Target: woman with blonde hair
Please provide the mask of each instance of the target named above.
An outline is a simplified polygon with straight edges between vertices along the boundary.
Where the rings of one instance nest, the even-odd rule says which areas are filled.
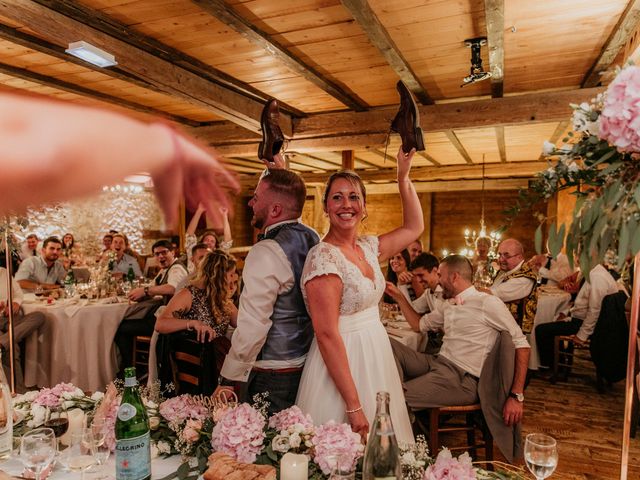
[[[201,344],[197,352],[192,352],[201,357],[202,374],[200,385],[201,393],[212,393],[217,385],[218,373],[231,344],[225,335],[230,324],[235,327],[237,318],[237,309],[232,300],[237,287],[238,278],[235,259],[220,249],[206,254],[200,263],[195,277],[186,288],[179,291],[170,301],[156,322],[155,329],[161,334],[158,343],[159,372],[161,380],[171,378],[169,357],[177,343],[186,340],[193,344],[193,339]]]

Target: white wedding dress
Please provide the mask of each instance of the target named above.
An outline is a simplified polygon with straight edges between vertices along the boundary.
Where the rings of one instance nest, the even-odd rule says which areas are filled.
[[[359,268],[347,259],[337,247],[323,241],[310,250],[305,263],[301,279],[301,288],[306,301],[305,283],[315,277],[328,274],[334,274],[340,277],[343,283],[342,300],[340,307],[339,330],[347,353],[350,369],[364,412],[371,428],[375,417],[377,392],[386,391],[390,393],[390,412],[396,436],[400,443],[414,443],[413,436],[402,387],[388,336],[379,318],[378,304],[385,288],[385,280],[378,264],[378,238],[374,236],[358,238],[358,243],[365,255],[366,260],[374,271],[374,281],[363,275]],[[298,392],[296,403],[304,412],[310,414],[315,424],[319,425],[331,420],[348,423],[344,402],[327,369],[315,338],[307,356]]]

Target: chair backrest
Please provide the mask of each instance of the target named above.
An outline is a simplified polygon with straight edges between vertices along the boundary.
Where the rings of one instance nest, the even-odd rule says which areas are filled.
[[[616,293],[605,296],[602,301],[600,314],[593,333],[590,339],[590,349],[592,358],[598,374],[608,381],[615,382],[624,379],[626,375],[627,355],[629,334],[624,305],[627,299],[627,295],[623,290]]]

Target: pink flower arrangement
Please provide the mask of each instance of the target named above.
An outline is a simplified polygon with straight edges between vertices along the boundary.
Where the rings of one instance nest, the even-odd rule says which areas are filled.
[[[117,413],[121,402],[121,396],[117,396],[111,403],[104,411],[104,425],[103,429],[105,434],[105,444],[111,451],[115,450],[116,443],[115,432],[115,425],[117,417]]]
[[[308,428],[313,427],[313,422],[310,415],[305,415],[298,406],[295,405],[287,409],[280,411],[269,418],[268,427],[279,431],[283,431],[296,424],[302,425],[305,429]]]
[[[208,409],[194,400],[190,395],[181,395],[164,401],[160,404],[159,411],[163,418],[165,418],[170,425],[179,426],[186,420],[190,419],[197,420],[204,420],[209,414]]]
[[[456,459],[447,448],[443,448],[438,455],[434,464],[430,465],[426,470],[424,475],[423,480],[476,480],[476,472],[472,464],[471,457],[465,452]]]
[[[61,383],[51,388],[43,388],[32,402],[42,406],[52,408],[60,406],[62,397],[64,393],[70,393],[75,392],[79,389],[70,383]]]
[[[339,454],[351,459],[351,470],[355,469],[358,459],[362,456],[364,449],[358,434],[353,432],[348,424],[337,424],[333,421],[330,421],[325,424],[315,428],[315,435],[312,440],[315,447],[314,461],[319,465],[323,473],[327,475],[331,473],[332,467],[331,457]]]
[[[264,429],[266,421],[262,414],[248,404],[243,403],[234,408],[227,411],[215,426],[212,433],[212,443],[213,450],[223,452],[244,463],[253,463],[262,449],[265,436]]]
[[[604,107],[600,116],[600,125],[599,136],[617,147],[620,152],[640,152],[640,67],[627,67],[621,71],[607,89]]]

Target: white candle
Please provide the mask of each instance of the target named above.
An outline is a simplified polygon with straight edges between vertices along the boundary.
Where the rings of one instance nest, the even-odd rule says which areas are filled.
[[[71,441],[71,436],[72,434],[81,432],[83,427],[85,414],[81,409],[75,408],[67,412],[69,424],[67,432],[59,439],[61,443],[65,445],[69,445]]]
[[[307,480],[308,476],[308,456],[299,454],[287,453],[282,458],[280,465],[280,480]]]

